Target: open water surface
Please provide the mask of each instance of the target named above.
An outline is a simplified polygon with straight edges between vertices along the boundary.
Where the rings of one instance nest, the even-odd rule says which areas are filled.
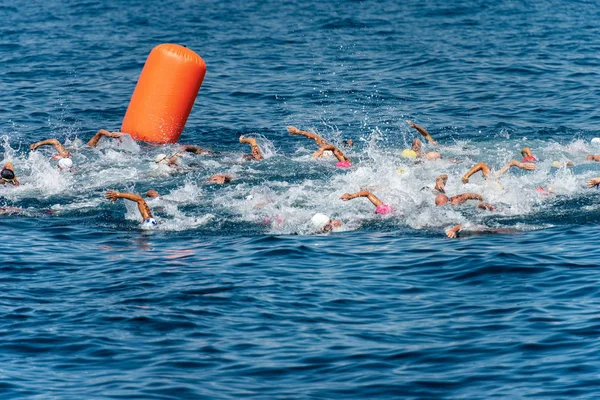
[[[586,180],[600,175],[600,164],[585,160],[587,154],[600,154],[599,129],[600,8],[595,2],[525,1],[346,1],[342,2],[196,1],[14,1],[0,4],[0,131],[3,159],[14,163],[21,187],[0,186],[0,206],[20,208],[0,216],[0,398],[5,399],[190,399],[469,398],[596,398],[600,381],[599,252],[600,192],[586,187]],[[105,139],[95,150],[84,144],[99,129],[118,130],[149,50],[161,43],[183,44],[203,56],[208,72],[180,141],[220,152],[219,156],[185,155],[178,170],[152,163],[157,154],[174,152],[179,148]],[[351,169],[335,169],[332,159],[312,160],[315,142],[287,133],[288,124],[316,132],[335,144],[352,138],[356,145],[347,151],[354,164]],[[535,172],[511,171],[496,181],[475,176],[464,186],[459,178],[478,160],[497,170],[527,145],[539,160]],[[448,173],[448,195],[475,191],[497,206],[493,212],[476,211],[474,204],[436,209],[432,189],[436,175]],[[111,204],[102,197],[107,189],[142,193],[155,188],[163,197],[147,201],[160,225],[157,230],[141,230],[136,205],[122,201]],[[407,118],[425,127],[435,138],[444,159],[417,164],[399,155],[419,133],[407,127]],[[29,152],[29,143],[55,136],[74,153],[75,173],[59,173],[49,147]],[[392,215],[379,216],[365,198],[342,203],[340,195],[367,187],[396,210]],[[329,234],[316,233],[309,220],[318,211],[343,220],[343,228]],[[256,137],[267,159],[258,163],[241,160],[250,149],[237,141],[241,134]],[[231,173],[234,182],[222,187],[202,183],[214,173]],[[444,230],[460,222],[466,228],[459,239],[447,239]],[[552,168],[552,163],[570,160],[575,167]]]

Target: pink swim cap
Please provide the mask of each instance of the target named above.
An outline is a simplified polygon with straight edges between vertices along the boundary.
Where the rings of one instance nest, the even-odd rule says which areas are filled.
[[[383,215],[393,212],[393,208],[390,206],[386,204],[381,204],[378,206],[377,207],[375,213]]]
[[[347,168],[351,167],[351,163],[347,161],[340,161],[334,165],[337,167],[342,168]]]

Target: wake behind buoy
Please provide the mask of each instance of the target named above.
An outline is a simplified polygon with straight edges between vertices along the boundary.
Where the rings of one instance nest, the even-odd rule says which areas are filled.
[[[122,124],[121,131],[130,134],[133,139],[150,142],[163,143],[175,143],[180,137],[206,73],[206,65],[202,58],[190,49],[176,44],[162,44],[157,46],[152,50],[147,59],[136,86]]]

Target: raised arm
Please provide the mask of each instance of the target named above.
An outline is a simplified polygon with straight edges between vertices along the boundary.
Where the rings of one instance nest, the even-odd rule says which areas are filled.
[[[466,184],[467,183],[468,183],[470,177],[477,172],[481,171],[485,179],[486,178],[487,179],[490,173],[490,168],[483,162],[479,162],[472,167],[462,178],[462,182]]]
[[[536,169],[536,165],[532,163],[528,163],[520,162],[516,160],[511,160],[500,170],[497,173],[497,177],[501,176],[505,173],[512,167],[517,167],[524,170],[534,170]]]
[[[125,135],[126,135],[126,133],[120,132],[110,132],[106,130],[102,129],[101,129],[88,141],[87,145],[91,147],[96,147],[99,141],[103,136],[113,138],[120,138]]]
[[[382,202],[382,201],[377,198],[374,194],[367,190],[363,190],[352,194],[346,193],[340,197],[341,200],[346,201],[359,197],[367,197],[372,203],[374,205],[377,207],[385,203]]]
[[[316,143],[321,147],[329,145],[329,144],[326,140],[319,136],[313,133],[305,131],[300,130],[297,128],[293,126],[288,126],[287,129],[290,134],[295,135],[299,135],[307,137],[307,138],[315,140]]]
[[[416,124],[409,120],[406,121],[409,125],[409,126],[415,129],[422,135],[431,143],[435,145],[439,145],[424,128]]]
[[[256,139],[252,138],[245,138],[244,136],[240,136],[239,141],[243,144],[248,144],[251,146],[252,158],[256,160],[263,160],[264,158],[256,141]]]
[[[142,217],[143,221],[147,220],[148,218],[152,218],[152,214],[147,204],[143,198],[139,195],[134,193],[122,193],[112,190],[108,190],[105,195],[105,198],[112,202],[113,202],[120,198],[132,201],[137,203],[139,211]]]
[[[443,174],[436,178],[435,190],[439,191],[441,193],[445,193],[445,186],[449,175]]]
[[[317,158],[322,156],[325,150],[326,151],[332,151],[333,153],[340,162],[346,162],[351,163],[350,159],[338,148],[333,145],[330,144],[323,146],[313,154],[313,158]]]
[[[72,156],[56,138],[51,138],[53,139],[49,139],[38,142],[30,145],[30,150],[33,151],[37,149],[38,147],[46,145],[52,145],[60,156],[64,158],[68,158]]]

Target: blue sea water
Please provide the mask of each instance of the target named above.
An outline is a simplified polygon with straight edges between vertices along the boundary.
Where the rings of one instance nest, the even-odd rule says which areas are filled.
[[[586,160],[586,154],[600,154],[599,134],[600,7],[592,1],[309,1],[299,2],[253,1],[15,1],[0,4],[0,133],[4,160],[13,162],[22,186],[0,188],[0,205],[22,208],[0,216],[3,247],[0,257],[0,399],[263,399],[596,398],[600,380],[600,275],[597,268],[600,215],[600,193],[585,186],[586,179],[600,176],[600,165]],[[147,55],[158,43],[181,43],[203,56],[208,72],[180,141],[222,152],[218,157],[186,155],[177,171],[152,163],[156,154],[175,152],[178,146],[149,146],[128,140],[103,142],[94,150],[83,145],[98,129],[118,130]],[[288,124],[316,132],[335,144],[353,138],[352,169],[336,169],[332,160],[312,160],[315,143],[287,133]],[[539,160],[535,172],[511,171],[494,183],[475,176],[464,186],[459,178],[476,162],[484,161],[497,170],[525,147],[530,147]],[[476,191],[498,207],[492,212],[475,211],[474,204],[436,209],[432,189],[436,175],[448,173],[448,195]],[[107,189],[141,193],[156,188],[163,197],[147,201],[159,223],[158,230],[141,230],[136,206],[122,201],[111,204],[102,197]],[[399,155],[418,134],[405,123],[410,119],[425,127],[439,143],[443,160],[415,164]],[[30,153],[29,143],[55,136],[73,152],[76,171],[59,174],[46,147]],[[393,215],[379,216],[365,198],[342,203],[340,195],[367,187],[395,209]],[[341,230],[328,234],[315,233],[309,219],[319,211],[345,222]],[[240,134],[256,137],[267,159],[260,162],[241,161],[249,149],[238,141]],[[222,187],[202,184],[212,173],[231,173],[233,182]],[[448,240],[443,231],[456,223],[466,227],[460,239]],[[573,161],[574,168],[552,168],[552,162]],[[539,186],[550,189],[550,197],[535,192]]]

